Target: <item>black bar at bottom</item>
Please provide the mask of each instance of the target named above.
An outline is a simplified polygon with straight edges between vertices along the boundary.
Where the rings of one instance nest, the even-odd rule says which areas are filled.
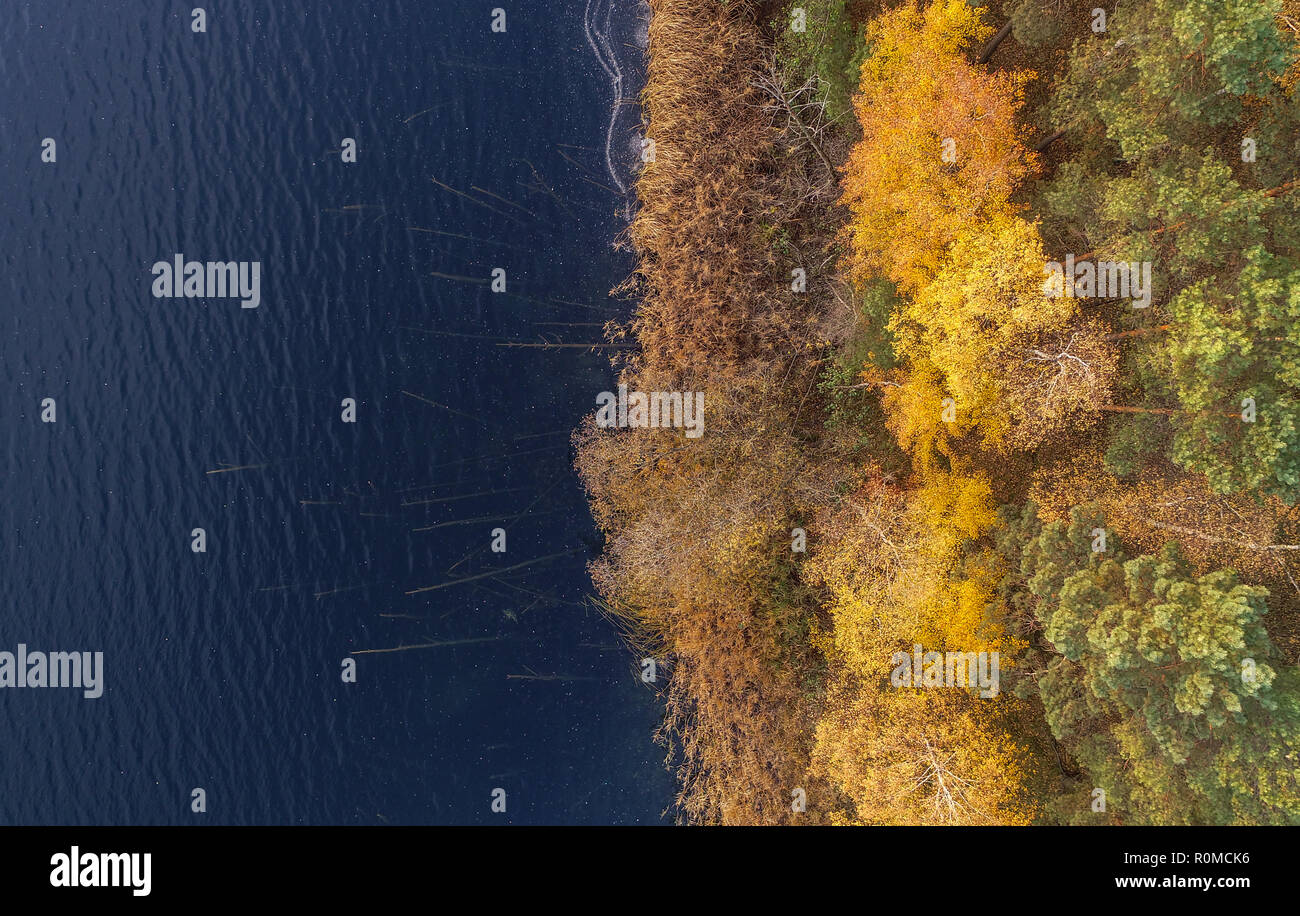
[[[896,895],[969,893],[1006,894],[1040,891],[1062,900],[1131,899],[1149,903],[1193,893],[1222,904],[1261,890],[1276,895],[1295,887],[1295,833],[1282,828],[1009,828],[733,829],[409,827],[8,827],[0,830],[0,886],[7,902],[36,897],[61,899],[219,903],[287,899],[299,904],[368,903],[460,887],[494,901],[518,895],[535,903],[624,902],[630,907],[663,904],[687,887],[704,885],[707,898],[745,892],[803,896],[810,902],[834,884],[866,901],[894,900]]]

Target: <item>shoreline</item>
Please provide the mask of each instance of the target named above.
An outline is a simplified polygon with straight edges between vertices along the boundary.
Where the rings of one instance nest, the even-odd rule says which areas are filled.
[[[1044,294],[1042,274],[1074,232],[1091,259],[1116,233],[1086,209],[1061,208],[1083,175],[1103,190],[1171,181],[1157,156],[1115,165],[1125,138],[1103,119],[1052,123],[1066,105],[1116,106],[1143,72],[1129,62],[1108,85],[1073,75],[1138,21],[1116,13],[1105,32],[1066,16],[1044,28],[956,1],[765,4],[653,0],[644,109],[656,155],[637,179],[639,209],[627,234],[639,266],[619,291],[638,302],[634,317],[609,338],[637,343],[618,359],[620,390],[706,393],[710,407],[704,434],[588,422],[574,434],[578,467],[606,547],[590,569],[605,611],[626,630],[635,649],[668,671],[660,734],[679,782],[678,821],[732,824],[1099,824],[1300,822],[1300,771],[1275,754],[1300,727],[1300,598],[1295,487],[1284,457],[1288,401],[1265,399],[1278,427],[1257,426],[1250,380],[1274,371],[1264,350],[1248,373],[1203,381],[1196,373],[1239,371],[1200,349],[1199,323],[1238,321],[1230,309],[1188,316],[1198,285],[1181,277],[1175,235],[1193,233],[1202,217],[1167,216],[1161,250],[1147,251],[1140,206],[1128,248],[1111,242],[1106,256],[1143,266],[1143,308]],[[890,658],[913,651],[1001,660],[1001,687],[929,689],[929,680],[890,685]],[[1299,73],[1300,48],[1259,9],[1260,97],[1286,119],[1286,68]],[[1264,206],[1281,233],[1292,217],[1283,156],[1264,169],[1233,168],[1242,206]],[[1194,277],[1228,291],[1280,267],[1286,251],[1273,250],[1244,272],[1228,254],[1210,256]],[[1280,285],[1256,286],[1253,323],[1290,340]],[[1170,103],[1155,110],[1168,130],[1232,133]],[[1126,654],[1105,640],[1156,640],[1166,655]],[[1204,625],[1223,643],[1208,657],[1191,643]],[[1205,682],[1217,691],[1198,708],[1176,698]],[[1080,600],[1085,588],[1107,596],[1113,620]],[[1156,50],[1182,68],[1186,51],[1173,39]],[[1161,611],[1170,587],[1182,598],[1174,617]],[[1250,788],[1264,778],[1276,787],[1267,799]],[[1143,0],[1147,20],[1165,13]]]

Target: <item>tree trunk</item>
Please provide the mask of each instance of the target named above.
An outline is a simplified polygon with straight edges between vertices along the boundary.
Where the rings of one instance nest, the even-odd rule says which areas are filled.
[[[992,38],[985,47],[977,59],[977,63],[985,65],[999,46],[1012,31],[1012,22],[1008,21]]]
[[[1110,340],[1122,339],[1131,337],[1142,336],[1153,333],[1168,330],[1172,328],[1173,324],[1164,324],[1164,325],[1128,330],[1107,335],[1105,339]]]
[[[1168,416],[1174,416],[1183,412],[1172,409],[1160,408],[1148,408],[1132,407],[1116,405],[1102,405],[1098,409],[1102,411],[1109,412],[1139,414],[1154,414]]]
[[[1105,412],[1137,414],[1160,415],[1170,417],[1192,415],[1189,411],[1165,408],[1146,408],[1115,405],[1102,405],[1097,408]],[[1211,415],[1219,415],[1231,418],[1240,418],[1240,412],[1226,412],[1220,413],[1208,411],[1198,415],[1204,416]]]
[[[1062,129],[1053,133],[1040,142],[1036,147],[1036,151],[1041,153],[1050,145],[1057,140],[1065,136],[1066,130]]]
[[[1150,519],[1144,519],[1140,523],[1161,529],[1215,543],[1225,544],[1249,550],[1285,551],[1300,550],[1300,545],[1280,544],[1263,544],[1247,541],[1221,537],[1205,533],[1195,529],[1161,522]]]
[[[1300,186],[1300,179],[1294,179],[1264,193],[1265,198],[1275,198],[1294,190]],[[1152,231],[1152,236],[1158,236],[1162,234],[1184,226],[1189,220],[1185,219],[1165,227]],[[1076,262],[1089,260],[1096,257],[1100,250],[1095,250],[1076,257]],[[1144,230],[1135,230],[1135,234]]]

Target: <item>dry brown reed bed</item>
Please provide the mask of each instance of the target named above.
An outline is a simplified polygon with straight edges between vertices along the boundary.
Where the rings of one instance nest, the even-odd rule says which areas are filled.
[[[656,154],[636,182],[641,207],[627,233],[639,266],[623,290],[640,302],[630,326],[620,331],[640,346],[626,361],[622,379],[634,390],[706,390],[706,433],[700,440],[657,429],[600,430],[589,421],[575,436],[577,464],[607,543],[591,570],[603,606],[640,649],[659,658],[666,674],[658,685],[666,709],[662,737],[681,785],[677,813],[688,823],[772,823],[793,820],[792,791],[797,787],[818,798],[806,775],[814,716],[808,707],[806,638],[790,638],[808,610],[797,597],[773,601],[789,551],[789,531],[803,465],[796,425],[813,372],[802,343],[811,339],[813,298],[790,291],[790,257],[774,253],[773,234],[779,230],[797,247],[813,168],[822,186],[834,182],[810,151],[800,152],[768,94],[754,84],[773,69],[762,4],[715,0],[651,0],[650,57],[642,105]]]
[[[641,266],[624,289],[641,301],[631,328],[641,346],[641,364],[696,372],[730,366],[788,348],[793,326],[801,322],[781,293],[788,288],[790,272],[772,258],[762,230],[775,222],[774,201],[781,201],[786,180],[776,159],[782,132],[765,109],[766,96],[751,83],[767,65],[771,52],[761,37],[756,5],[712,0],[652,0],[649,70],[642,100],[649,136],[655,142],[655,161],[646,163],[636,185],[641,206],[629,230],[629,239]]]

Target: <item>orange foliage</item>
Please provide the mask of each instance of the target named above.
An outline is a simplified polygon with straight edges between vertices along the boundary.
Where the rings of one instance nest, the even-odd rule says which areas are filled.
[[[843,200],[853,215],[848,231],[851,250],[850,271],[859,280],[883,274],[907,292],[915,292],[934,274],[948,246],[963,229],[996,215],[1015,212],[1009,197],[1019,182],[1034,172],[1037,157],[1026,149],[1016,115],[1028,73],[990,73],[969,63],[963,52],[991,32],[965,0],[937,0],[923,10],[914,1],[872,22],[866,33],[872,53],[864,65],[855,106],[864,135],[846,163]]]

